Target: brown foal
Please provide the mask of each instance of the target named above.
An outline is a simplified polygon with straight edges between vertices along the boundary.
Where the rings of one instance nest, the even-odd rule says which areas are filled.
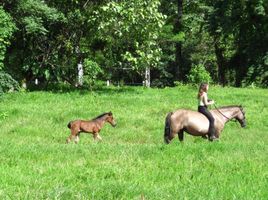
[[[110,123],[114,128],[116,125],[115,118],[114,120],[113,115],[110,111],[109,113],[104,113],[95,118],[91,120],[85,121],[87,120],[75,120],[68,123],[68,127],[71,131],[71,135],[67,138],[66,143],[68,143],[74,138],[75,143],[78,143],[79,141],[79,136],[81,132],[90,133],[92,133],[95,140],[102,140],[102,139],[99,134],[99,133],[106,122]]]

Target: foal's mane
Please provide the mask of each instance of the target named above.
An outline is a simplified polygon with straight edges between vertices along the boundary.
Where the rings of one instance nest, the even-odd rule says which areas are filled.
[[[106,113],[104,113],[92,119],[93,120],[99,119],[100,118],[104,116],[110,114],[108,112]]]

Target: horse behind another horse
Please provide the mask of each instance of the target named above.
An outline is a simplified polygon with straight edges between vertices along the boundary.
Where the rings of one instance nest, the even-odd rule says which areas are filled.
[[[104,126],[105,122],[107,122],[111,124],[114,128],[116,125],[116,123],[114,118],[112,112],[107,112],[109,113],[104,113],[95,118],[91,120],[85,121],[87,120],[76,120],[69,122],[67,126],[71,131],[71,135],[67,138],[66,143],[69,143],[74,137],[75,139],[75,143],[78,143],[79,141],[79,137],[81,132],[90,133],[92,133],[95,140],[102,140],[102,139],[99,134],[99,131],[100,133],[102,127]]]

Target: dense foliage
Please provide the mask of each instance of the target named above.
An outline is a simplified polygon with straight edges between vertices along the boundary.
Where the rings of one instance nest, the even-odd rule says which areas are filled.
[[[4,61],[7,46],[10,44],[9,42],[13,32],[15,28],[15,27],[14,23],[13,23],[11,18],[8,13],[7,13],[2,9],[4,8],[0,6],[0,70],[2,70],[3,66],[3,59]]]
[[[50,83],[69,83],[73,85],[77,84],[77,64],[89,60],[96,63],[103,73],[87,78],[92,79],[110,80],[114,82],[141,83],[144,78],[145,68],[151,68],[151,77],[153,85],[160,86],[173,85],[174,81],[191,81],[189,73],[197,66],[204,66],[213,82],[225,85],[245,86],[251,84],[262,86],[268,86],[268,51],[267,47],[268,39],[268,5],[267,1],[259,0],[224,1],[202,0],[193,1],[187,0],[146,0],[123,0],[119,1],[111,0],[61,0],[57,1],[51,0],[3,0],[0,4],[0,67],[10,74],[18,81],[25,81],[30,85],[37,79],[45,86]]]
[[[13,79],[10,75],[2,71],[0,71],[0,95],[5,92],[13,92],[11,91],[19,90],[20,87],[17,81]]]

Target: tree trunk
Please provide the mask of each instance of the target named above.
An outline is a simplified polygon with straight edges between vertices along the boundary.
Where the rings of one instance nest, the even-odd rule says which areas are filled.
[[[217,59],[218,71],[218,75],[219,83],[224,86],[226,85],[226,70],[227,68],[226,63],[227,65],[226,59],[225,59],[223,54],[223,50],[216,41],[214,45],[216,57]]]
[[[181,72],[183,64],[182,49],[182,42],[180,41],[176,41],[175,48],[176,48],[175,53],[175,63],[174,68],[175,80],[181,80],[182,78],[182,74]],[[175,34],[179,34],[183,29],[182,24],[183,4],[183,0],[178,0],[177,3],[178,3],[177,7],[178,11],[178,13],[175,24],[174,28],[174,32]]]
[[[247,68],[245,67],[249,64],[246,61],[246,55],[245,55],[240,51],[242,50],[238,50],[238,51],[234,57],[232,59],[232,65],[235,66],[235,86],[237,87],[241,87],[243,79],[245,78],[247,73]]]

